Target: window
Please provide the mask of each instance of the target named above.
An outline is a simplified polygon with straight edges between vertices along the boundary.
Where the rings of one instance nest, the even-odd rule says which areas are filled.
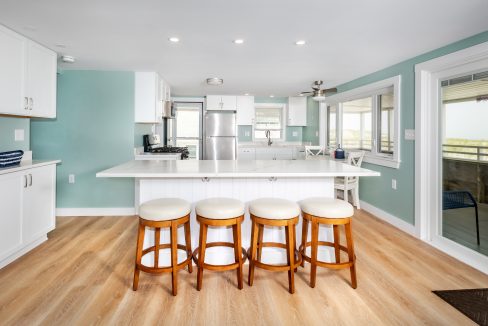
[[[400,75],[385,80],[329,97],[327,143],[329,147],[336,147],[339,143],[346,151],[361,150],[366,152],[365,162],[398,168],[400,163],[399,154],[399,139],[400,113]]]
[[[284,135],[283,112],[283,105],[279,104],[270,104],[264,105],[256,105],[255,110],[254,137],[254,139],[258,140],[262,140],[266,139],[266,131],[269,130],[271,139],[282,139]]]

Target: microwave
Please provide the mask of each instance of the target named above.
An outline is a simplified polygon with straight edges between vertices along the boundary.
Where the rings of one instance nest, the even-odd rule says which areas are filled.
[[[175,118],[175,107],[174,102],[168,100],[164,100],[163,103],[162,118],[173,119]]]

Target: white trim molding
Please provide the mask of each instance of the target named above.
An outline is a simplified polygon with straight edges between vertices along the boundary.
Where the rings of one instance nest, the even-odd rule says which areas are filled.
[[[442,201],[441,194],[442,177],[441,144],[442,140],[440,124],[441,112],[440,82],[445,79],[485,70],[488,65],[488,41],[481,44],[415,65],[415,177],[415,220],[416,232],[421,239],[452,256],[484,272],[488,272],[488,257],[481,255],[475,251],[457,244],[450,240],[442,237]]]
[[[134,207],[123,207],[119,208],[56,208],[56,216],[62,217],[73,216],[128,216],[135,215],[136,211]]]
[[[402,231],[411,235],[415,237],[419,237],[416,231],[415,226],[407,222],[400,218],[382,210],[382,209],[376,207],[364,201],[360,200],[361,209],[388,223]]]

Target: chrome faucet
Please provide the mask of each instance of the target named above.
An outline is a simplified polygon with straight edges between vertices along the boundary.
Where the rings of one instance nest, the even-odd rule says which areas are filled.
[[[268,146],[271,146],[273,142],[271,140],[271,134],[270,130],[266,130],[265,133],[265,135],[268,140]]]

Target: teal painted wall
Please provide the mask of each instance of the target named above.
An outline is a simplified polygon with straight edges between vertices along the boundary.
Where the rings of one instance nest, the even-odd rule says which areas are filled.
[[[19,150],[28,151],[30,148],[29,140],[30,138],[30,124],[28,118],[20,118],[0,117],[0,152],[7,151],[15,150]],[[24,129],[24,141],[15,141],[14,134],[15,129]]]
[[[307,126],[303,128],[303,142],[311,142],[312,145],[319,145],[319,134],[318,136],[319,128],[319,102],[315,101],[309,96],[307,99]]]
[[[133,159],[134,135],[134,74],[129,72],[74,71],[65,71],[58,76],[57,97],[57,119],[31,121],[31,146],[35,159],[62,159],[62,164],[57,167],[57,207],[134,207],[134,179],[116,179],[96,178],[95,174],[102,170]],[[68,176],[71,172],[76,175],[76,184],[68,184]]]
[[[361,178],[360,185],[360,193],[361,199],[387,212],[404,220],[409,223],[414,224],[414,213],[415,205],[414,196],[415,186],[414,182],[415,174],[414,166],[415,158],[415,141],[404,141],[404,129],[415,129],[415,65],[422,62],[478,44],[488,41],[488,31],[463,40],[413,58],[338,86],[338,91],[342,92],[401,74],[401,126],[400,130],[401,140],[400,146],[401,150],[401,164],[399,169],[393,169],[365,163],[364,167],[381,172],[382,177]],[[391,181],[394,177],[397,181],[397,190],[392,190]]]
[[[143,146],[143,135],[148,134],[152,134],[152,124],[146,124],[136,123],[134,129],[134,145],[135,147],[139,147]]]

